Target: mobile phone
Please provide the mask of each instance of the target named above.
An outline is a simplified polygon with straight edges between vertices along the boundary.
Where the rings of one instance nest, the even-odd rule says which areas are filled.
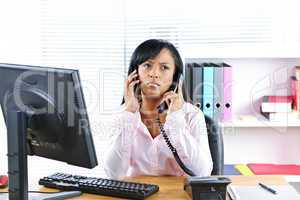
[[[178,90],[178,86],[177,88],[179,81],[183,79],[182,74],[176,82],[171,85],[168,91],[173,91],[177,92]],[[169,108],[168,107],[168,106],[166,102],[165,101],[162,103],[157,107],[158,113],[162,113]]]
[[[141,99],[141,93],[140,82],[137,84],[135,84],[134,89],[134,94],[136,98],[137,98],[140,103]],[[132,80],[134,81],[139,80],[139,76],[137,76],[137,77]],[[137,72],[138,74],[138,70],[137,68]]]
[[[168,109],[168,106],[165,100],[164,102],[163,102],[157,107],[158,113],[162,113],[166,110]],[[177,84],[175,85],[176,84],[172,84],[169,89],[168,91],[175,91]]]

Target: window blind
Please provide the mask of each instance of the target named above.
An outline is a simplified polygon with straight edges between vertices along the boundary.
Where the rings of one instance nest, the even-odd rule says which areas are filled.
[[[74,174],[83,173],[87,173],[96,176],[105,176],[103,169],[103,163],[108,146],[109,132],[107,124],[109,124],[112,118],[112,113],[117,112],[121,102],[123,94],[124,72],[124,50],[123,5],[122,0],[105,1],[87,0],[83,1],[79,0],[75,1],[43,0],[41,7],[41,54],[42,64],[46,66],[55,66],[69,68],[75,68],[79,70],[87,107],[96,150],[99,166],[92,170],[77,169],[76,167],[68,168],[74,170]],[[65,169],[68,167],[61,163],[60,168]]]
[[[173,2],[169,0],[163,1],[156,0],[149,2],[143,2],[135,0],[131,0],[126,2],[125,42],[127,55],[130,55],[136,45],[146,39],[153,38],[158,38],[167,39],[174,43],[184,57],[194,57],[233,56],[237,57],[246,55],[250,56],[254,56],[258,55],[257,51],[263,49],[259,56],[270,55],[266,52],[272,52],[280,46],[283,47],[283,32],[286,32],[282,28],[285,22],[280,19],[283,16],[277,14],[282,12],[283,2],[275,3],[270,8],[270,2],[262,2],[238,1],[230,0],[225,2],[215,1],[198,1],[190,0]]]

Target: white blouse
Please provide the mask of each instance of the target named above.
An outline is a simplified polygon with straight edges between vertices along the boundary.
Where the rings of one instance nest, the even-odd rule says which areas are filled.
[[[185,175],[184,171],[180,168],[167,145],[161,133],[153,139],[149,131],[141,119],[140,112],[132,113],[127,111],[123,111],[115,118],[112,128],[112,138],[109,150],[105,160],[104,168],[107,175],[111,178],[120,179],[125,176],[152,175],[157,176],[164,175],[181,176]],[[184,164],[198,176],[210,176],[213,165],[209,147],[205,120],[202,111],[190,103],[184,103],[183,107],[179,110],[167,115],[164,128],[172,144],[177,150],[177,152]]]

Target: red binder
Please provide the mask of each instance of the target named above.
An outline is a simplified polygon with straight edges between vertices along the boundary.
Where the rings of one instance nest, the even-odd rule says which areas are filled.
[[[299,98],[299,82],[294,75],[293,77],[292,75],[291,80],[291,92],[293,100],[293,108],[294,110],[298,110]]]
[[[251,163],[247,165],[253,172],[254,174],[259,175],[269,175],[273,174],[287,175],[300,175],[300,165],[294,165],[276,164],[257,164]]]

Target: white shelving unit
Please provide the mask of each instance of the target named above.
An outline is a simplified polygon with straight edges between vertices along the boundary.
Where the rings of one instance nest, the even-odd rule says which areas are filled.
[[[269,121],[262,116],[259,111],[262,96],[267,95],[291,95],[290,84],[290,76],[294,74],[294,65],[300,65],[300,57],[270,57],[266,56],[256,57],[246,57],[240,58],[232,56],[228,58],[224,57],[218,58],[191,58],[185,59],[191,62],[225,62],[232,66],[232,76],[233,80],[232,95],[232,110],[233,118],[231,122],[227,122],[219,123],[223,131],[224,140],[225,164],[242,163],[259,163],[300,164],[300,160],[299,156],[300,150],[300,119],[296,121]],[[249,116],[244,118],[241,116]]]
[[[277,121],[259,120],[260,119],[254,120],[245,120],[235,119],[231,121],[233,122],[228,122],[220,123],[220,126],[224,128],[252,128],[250,127],[258,128],[262,128],[279,127],[299,127],[300,129],[300,120],[296,121]]]
[[[241,58],[236,58],[187,58],[186,61],[199,63],[206,62],[213,62],[217,63],[224,62],[232,66],[232,107],[233,121],[229,123],[224,123],[223,126],[234,126],[238,127],[240,126],[251,127],[256,124],[260,127],[271,126],[300,126],[300,118],[298,122],[270,122],[264,119],[264,117],[260,114],[259,109],[262,97],[266,95],[291,95],[290,83],[290,76],[295,75],[293,66],[300,65],[300,57],[296,58],[266,58],[262,57],[256,58],[257,57]],[[255,120],[239,120],[240,116],[244,116],[249,114]]]

